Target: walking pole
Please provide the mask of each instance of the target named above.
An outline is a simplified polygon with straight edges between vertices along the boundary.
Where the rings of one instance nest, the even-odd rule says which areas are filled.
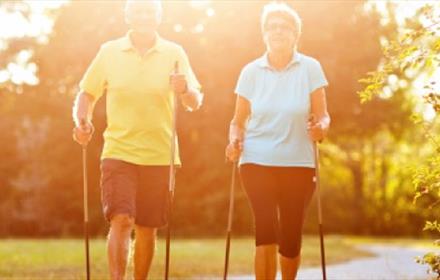
[[[318,216],[319,230],[320,240],[321,262],[323,279],[325,280],[327,279],[326,274],[325,254],[324,237],[323,227],[322,210],[321,206],[320,189],[319,163],[319,149],[318,144],[315,140],[314,145],[315,168],[315,175],[314,179],[316,187],[317,196]]]
[[[168,280],[169,274],[170,250],[171,221],[171,216],[175,183],[175,165],[174,167],[176,144],[175,146],[176,132],[177,110],[177,97],[176,93],[173,93],[173,109],[172,128],[171,143],[171,158],[170,162],[169,183],[169,188],[168,211],[168,219],[166,241],[166,245],[165,276],[165,280]],[[176,75],[179,71],[178,67],[179,69],[178,61],[176,61],[174,67],[174,72]]]
[[[234,206],[234,199],[235,181],[237,165],[237,162],[233,162],[232,165],[232,176],[230,188],[229,207],[228,221],[227,228],[226,250],[225,255],[225,259],[224,272],[223,279],[225,280],[227,279],[229,262],[230,244],[232,225]]]
[[[84,239],[85,243],[86,263],[86,280],[90,280],[90,273],[89,250],[89,237],[88,224],[89,220],[88,201],[88,190],[87,167],[87,144],[83,144],[82,146],[83,178],[83,190],[84,224]],[[80,124],[83,128],[87,125],[84,119],[83,118],[80,122]]]

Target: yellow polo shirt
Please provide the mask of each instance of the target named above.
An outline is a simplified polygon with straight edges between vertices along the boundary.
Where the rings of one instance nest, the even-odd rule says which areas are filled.
[[[169,165],[171,156],[170,151],[170,140],[172,132],[172,115],[174,104],[173,94],[168,77],[174,70],[175,61],[179,61],[179,72],[185,74],[189,87],[200,89],[200,85],[191,68],[187,55],[181,46],[157,36],[154,46],[142,55],[133,46],[128,33],[125,37],[104,43],[89,67],[80,83],[81,90],[91,95],[97,100],[105,91],[107,95],[107,127],[104,133],[104,145],[101,158],[108,158],[117,159],[140,165]],[[179,154],[178,141],[176,137],[176,149],[175,164],[181,165]]]

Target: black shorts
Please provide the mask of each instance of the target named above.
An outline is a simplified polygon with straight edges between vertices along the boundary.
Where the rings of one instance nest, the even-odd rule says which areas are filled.
[[[169,166],[144,166],[133,164],[119,160],[111,159],[103,159],[101,162],[101,197],[104,215],[109,222],[117,214],[126,214],[135,219],[135,224],[147,227],[161,227],[167,224],[169,196],[168,186],[169,174]]]
[[[315,184],[313,180],[315,173],[315,168],[291,167],[278,167],[264,166],[253,164],[243,164],[240,168],[240,173],[242,182],[250,202],[254,215],[256,242],[256,246],[262,245],[275,244],[279,244],[279,253],[284,256],[290,258],[295,258],[300,254],[301,246],[303,224],[306,212],[315,188]]]

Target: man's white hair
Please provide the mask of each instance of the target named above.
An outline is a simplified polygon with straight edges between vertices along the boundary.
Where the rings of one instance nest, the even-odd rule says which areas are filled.
[[[301,35],[302,23],[301,19],[298,14],[295,10],[285,3],[281,2],[272,2],[265,5],[261,17],[261,27],[264,32],[269,16],[270,17],[281,17],[286,19],[290,21],[294,25],[295,29],[296,37],[298,37]]]
[[[130,6],[138,4],[137,5],[141,4],[150,3],[154,4],[156,6],[158,19],[160,19],[162,16],[162,1],[160,0],[141,0],[143,1],[137,0],[126,0],[125,8],[125,12],[127,15],[127,12]]]

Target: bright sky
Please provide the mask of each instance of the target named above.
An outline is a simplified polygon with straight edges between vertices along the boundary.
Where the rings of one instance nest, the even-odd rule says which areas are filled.
[[[58,8],[68,2],[68,0],[47,1],[39,0],[27,0],[20,9],[29,9],[32,11],[29,20],[25,19],[20,13],[11,11],[11,5],[17,5],[10,1],[5,1],[0,4],[0,26],[6,26],[9,28],[0,28],[0,51],[7,48],[7,39],[25,37],[35,37],[41,43],[45,43],[48,39],[48,35],[51,33],[53,25],[53,19],[46,16],[49,10]],[[9,80],[16,84],[29,84],[34,85],[38,83],[37,72],[38,68],[36,64],[31,62],[32,54],[31,50],[22,50],[18,54],[14,62],[9,63],[5,69],[0,69],[0,84]],[[392,2],[397,4],[397,19],[399,23],[403,23],[406,17],[412,17],[417,9],[427,4],[432,4],[438,1],[407,1],[401,0]],[[206,14],[211,17],[215,15],[215,10],[209,7],[209,0],[191,0],[190,3],[193,7],[201,9],[206,9]],[[382,24],[387,24],[386,1],[377,0],[375,1],[370,1],[370,5],[377,7],[383,16]],[[204,32],[204,26],[200,23],[192,28],[192,32]],[[426,78],[440,80],[440,69],[435,72],[433,77]],[[181,32],[183,29],[183,25],[177,24],[174,27],[175,32]],[[417,83],[423,84],[425,81],[417,81]]]
[[[0,28],[0,52],[8,47],[7,44],[8,39],[16,38],[29,37],[36,38],[39,43],[46,43],[53,27],[53,19],[47,16],[47,12],[53,9],[56,9],[70,1],[68,0],[59,0],[55,1],[39,0],[27,0],[22,4],[18,4],[12,1],[4,1],[0,2],[0,26],[6,26],[9,28]],[[0,85],[8,81],[18,85],[24,84],[35,85],[39,82],[37,75],[38,68],[36,64],[31,62],[32,54],[32,50],[22,50],[17,55],[15,61],[11,62],[3,69],[0,68]],[[192,0],[188,3],[196,9],[206,9],[206,15],[210,17],[215,15],[215,10],[209,7],[210,0]],[[191,28],[191,32],[200,33],[204,31],[204,26],[201,22]],[[31,10],[29,19],[27,19],[16,9],[24,11]],[[175,32],[182,32],[184,27],[178,23],[174,27]]]
[[[390,17],[389,16],[386,9],[386,5],[391,2],[397,6],[397,14],[396,12],[397,21],[400,25],[403,24],[405,19],[408,18],[413,17],[418,9],[426,5],[433,4],[438,4],[438,0],[425,1],[421,0],[395,0],[391,1],[375,0],[370,0],[369,3],[377,7],[378,9],[384,17],[382,21],[383,25],[384,24],[388,23],[389,19],[386,17]]]
[[[13,1],[6,1],[0,4],[0,26],[5,26],[9,27],[0,29],[0,40],[11,38],[24,37],[24,36],[37,37],[46,35],[51,32],[53,24],[53,20],[47,17],[46,14],[48,10],[55,9],[69,1],[37,1],[24,1],[23,5],[17,9],[33,11],[30,14],[29,20],[24,17],[20,12],[16,11],[14,12],[10,10],[11,5],[18,5],[13,3]]]
[[[51,9],[56,9],[68,1],[33,1],[26,1],[17,9],[27,10],[31,11],[29,19],[24,18],[20,12],[11,9],[13,5],[18,5],[12,1],[5,1],[0,4],[0,26],[5,27],[0,29],[0,51],[7,49],[7,40],[12,38],[31,37],[37,38],[38,42],[43,43],[47,42],[49,33],[51,33],[53,25],[53,20],[46,15],[47,11]],[[18,85],[25,84],[34,85],[38,84],[37,72],[38,68],[36,64],[31,61],[33,51],[24,49],[19,52],[15,57],[15,61],[8,63],[4,69],[0,69],[0,84],[9,81]]]

